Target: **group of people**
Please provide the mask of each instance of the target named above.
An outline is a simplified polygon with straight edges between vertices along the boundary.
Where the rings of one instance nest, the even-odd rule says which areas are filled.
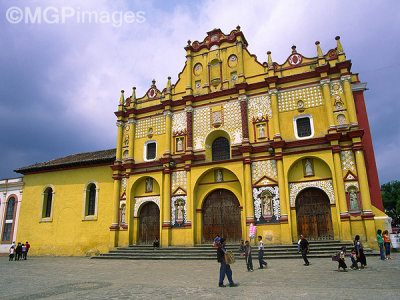
[[[19,241],[17,246],[15,242],[12,243],[12,244],[9,250],[9,261],[25,260],[27,259],[27,255],[30,248],[30,243],[29,245],[28,240],[25,244],[21,244]]]
[[[226,249],[226,240],[217,235],[214,241],[214,245],[217,249],[217,259],[220,265],[219,287],[226,287],[223,283],[226,275],[231,287],[238,286],[233,282],[232,275],[232,271],[229,264],[226,261],[227,250]],[[360,240],[360,236],[356,234],[354,241],[352,250],[350,256],[352,262],[351,269],[356,270],[364,269],[367,264],[363,246]],[[382,260],[391,259],[390,252],[390,238],[387,230],[383,231],[379,230],[377,232],[377,240]],[[250,272],[254,271],[253,269],[252,256],[252,248],[248,240],[244,242],[242,239],[239,248],[240,255],[245,257],[247,270]],[[307,255],[310,251],[310,243],[305,239],[304,235],[300,235],[300,238],[298,242],[298,252],[301,252],[305,267],[310,265]],[[265,262],[263,258],[264,252],[264,244],[262,240],[262,236],[258,236],[258,253],[259,269],[263,269],[267,267],[267,262]],[[347,272],[347,266],[345,262],[346,247],[344,245],[337,255],[338,267],[338,271],[342,269]],[[384,249],[385,248],[386,257],[385,258]],[[360,262],[360,269],[358,265]]]
[[[352,262],[351,269],[356,270],[364,269],[367,264],[366,257],[363,250],[363,246],[360,240],[360,236],[356,234],[354,241],[354,246],[351,252],[350,257]],[[377,232],[377,241],[380,251],[380,256],[381,260],[386,260],[391,259],[390,251],[391,245],[388,230],[383,231],[379,229]],[[345,263],[344,258],[346,251],[346,247],[342,247],[342,249],[338,255],[338,263],[339,261],[338,270],[339,272],[341,268],[346,272],[347,266]],[[360,263],[360,268],[358,267],[358,263]]]
[[[226,242],[225,238],[222,238],[218,236],[214,239],[214,246],[217,247],[217,259],[220,264],[220,268],[219,287],[226,287],[223,283],[226,275],[229,282],[229,286],[234,287],[238,285],[233,282],[232,275],[232,271],[229,264],[226,261],[227,251],[225,247],[226,246]],[[239,252],[245,256],[247,270],[250,272],[254,271],[253,267],[252,258],[252,249],[249,241],[244,241],[242,240],[239,248]],[[259,269],[263,269],[267,267],[267,262],[265,262],[263,258],[264,252],[264,244],[262,240],[262,236],[258,236],[258,253]]]

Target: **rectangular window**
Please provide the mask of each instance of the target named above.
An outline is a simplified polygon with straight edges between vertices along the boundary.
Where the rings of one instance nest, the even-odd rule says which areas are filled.
[[[5,222],[4,227],[2,241],[10,241],[11,239],[11,235],[12,223]]]
[[[302,118],[298,118],[296,121],[298,137],[307,137],[311,135],[311,129],[310,118],[306,117]]]
[[[156,143],[154,142],[152,143],[148,143],[147,145],[146,158],[147,160],[151,160],[156,158]]]

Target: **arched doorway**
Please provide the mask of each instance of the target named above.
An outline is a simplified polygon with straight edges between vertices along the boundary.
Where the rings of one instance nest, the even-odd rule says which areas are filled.
[[[298,235],[303,234],[308,240],[322,240],[333,239],[333,233],[329,198],[322,189],[314,188],[307,188],[299,193],[296,199],[296,209],[297,225]]]
[[[139,220],[139,243],[144,244],[151,244],[154,240],[155,236],[156,237],[160,238],[160,211],[156,203],[152,202],[148,202],[143,205],[140,211]]]
[[[203,242],[208,243],[212,242],[217,234],[225,238],[230,242],[240,241],[242,239],[241,220],[241,211],[239,202],[234,194],[230,191],[223,189],[219,189],[210,193],[205,200],[203,204]]]

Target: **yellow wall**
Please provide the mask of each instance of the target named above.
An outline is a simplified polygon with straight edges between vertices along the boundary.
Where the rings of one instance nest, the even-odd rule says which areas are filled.
[[[29,241],[31,245],[30,254],[35,255],[91,255],[105,252],[110,249],[109,238],[109,227],[111,223],[113,181],[111,177],[113,171],[107,166],[85,168],[28,175],[24,177],[25,184],[24,189],[24,200],[21,204],[17,241]],[[99,191],[97,220],[84,220],[82,214],[84,190],[89,181],[94,181],[98,183]],[[41,217],[43,192],[46,185],[54,186],[52,221],[48,222],[42,221]]]

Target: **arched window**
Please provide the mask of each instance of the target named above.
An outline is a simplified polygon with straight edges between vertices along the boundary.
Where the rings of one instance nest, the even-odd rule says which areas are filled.
[[[214,140],[214,141],[212,145],[212,161],[218,161],[223,160],[230,159],[230,147],[228,139],[227,139],[223,137],[219,137]]]
[[[14,219],[15,206],[16,202],[14,197],[10,197],[7,203],[5,218],[2,236],[2,240],[3,242],[7,242],[7,241],[11,242]]]
[[[45,218],[49,218],[52,216],[51,212],[52,208],[53,194],[53,189],[50,187],[49,187],[45,190],[44,195],[43,202],[42,217]]]
[[[90,186],[87,192],[88,192],[88,204],[87,215],[94,215],[95,213],[96,194],[96,187],[94,184],[90,184]]]
[[[294,117],[293,121],[294,125],[294,132],[297,139],[305,139],[310,138],[314,135],[313,120],[312,116],[309,114],[305,114]]]
[[[97,216],[98,194],[99,190],[96,183],[92,181],[90,182],[89,182],[84,190],[83,201],[82,216],[84,220],[97,220]]]

